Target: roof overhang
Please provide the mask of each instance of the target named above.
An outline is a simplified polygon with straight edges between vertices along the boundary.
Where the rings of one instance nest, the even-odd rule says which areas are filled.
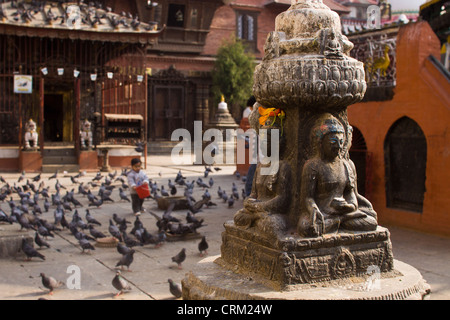
[[[108,42],[113,42],[150,44],[154,43],[165,27],[158,29],[156,24],[148,24],[140,22],[138,18],[126,15],[120,15],[107,10],[86,5],[79,5],[75,2],[62,4],[48,1],[40,7],[34,6],[30,3],[23,2],[19,4],[14,1],[0,4],[0,34],[46,38],[55,38],[77,40],[86,40]]]

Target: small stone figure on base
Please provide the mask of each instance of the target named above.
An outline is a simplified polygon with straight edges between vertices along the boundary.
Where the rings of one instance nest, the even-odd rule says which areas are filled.
[[[313,156],[304,164],[301,182],[301,214],[298,225],[298,234],[307,237],[315,237],[332,232],[336,232],[342,229],[350,231],[372,231],[377,229],[377,216],[368,200],[359,195],[357,189],[355,166],[343,149],[345,138],[345,131],[343,125],[334,117],[330,114],[324,114],[318,120],[311,133],[311,146],[313,150]]]
[[[90,150],[92,148],[93,136],[91,130],[91,122],[86,119],[81,125],[82,129],[80,132],[81,146],[82,149],[86,149]]]
[[[38,148],[38,134],[36,131],[36,123],[31,119],[27,122],[26,127],[26,131],[24,139],[25,145],[25,150],[34,150]]]

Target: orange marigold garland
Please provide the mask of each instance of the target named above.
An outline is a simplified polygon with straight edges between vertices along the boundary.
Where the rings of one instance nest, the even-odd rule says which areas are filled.
[[[281,122],[281,135],[283,135],[283,120],[284,120],[286,116],[285,112],[281,109],[273,108],[269,108],[259,107],[258,109],[260,116],[259,121],[260,125],[264,125],[269,117],[273,117],[273,121],[270,126],[273,126],[278,116]]]

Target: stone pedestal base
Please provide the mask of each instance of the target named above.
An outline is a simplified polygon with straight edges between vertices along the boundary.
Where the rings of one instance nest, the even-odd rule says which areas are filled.
[[[42,170],[42,166],[43,162],[41,153],[38,151],[21,151],[19,157],[19,170],[21,171],[25,170],[27,172],[41,172]]]
[[[79,162],[80,170],[88,170],[97,171],[98,169],[98,156],[96,151],[81,151],[79,157]]]
[[[231,270],[244,275],[263,278],[266,285],[276,290],[284,290],[287,286],[297,284],[314,283],[363,275],[376,271],[381,273],[393,271],[393,258],[391,244],[388,230],[379,226],[376,231],[329,234],[315,238],[304,238],[288,234],[284,237],[273,240],[266,238],[252,228],[246,229],[237,227],[230,221],[224,224],[225,230],[222,235],[221,257]]]
[[[200,261],[195,269],[186,275],[182,282],[182,298],[186,300],[308,300],[422,300],[430,294],[430,287],[415,268],[400,261],[394,260],[394,270],[386,273],[328,281],[315,284],[305,284],[289,286],[286,290],[278,291],[266,286],[254,278],[237,274],[219,265],[224,261],[218,256],[213,256]]]

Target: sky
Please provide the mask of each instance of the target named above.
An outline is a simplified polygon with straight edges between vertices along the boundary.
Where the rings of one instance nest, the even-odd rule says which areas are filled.
[[[426,0],[391,0],[388,2],[390,2],[392,6],[392,10],[411,9],[415,9],[419,10],[419,7],[423,4],[427,2]]]

